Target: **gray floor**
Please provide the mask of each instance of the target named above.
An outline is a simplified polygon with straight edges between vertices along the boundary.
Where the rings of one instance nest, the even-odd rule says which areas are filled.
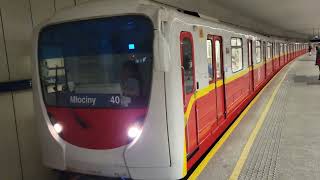
[[[320,93],[320,82],[318,79],[318,67],[314,66],[314,56],[303,56],[285,68],[271,83],[265,90],[260,98],[255,105],[249,112],[222,147],[209,163],[198,179],[203,180],[224,180],[229,178],[250,135],[262,111],[276,86],[284,75],[287,70],[288,72],[275,98],[262,127],[259,132],[250,151],[250,153],[242,169],[239,179],[244,180],[266,179],[295,180],[309,180],[320,179]]]

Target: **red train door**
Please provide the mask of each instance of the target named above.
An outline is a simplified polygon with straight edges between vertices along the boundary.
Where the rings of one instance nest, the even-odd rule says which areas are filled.
[[[218,127],[217,114],[216,94],[215,85],[215,77],[216,75],[215,70],[214,51],[213,46],[214,48],[214,42],[210,39],[208,38],[206,43],[207,47],[207,56],[208,78],[208,82],[209,88],[207,88],[208,92],[203,96],[199,98],[197,98],[196,107],[197,118],[198,126],[198,141],[200,145],[205,139],[206,139],[211,136],[211,132],[217,128]]]
[[[248,73],[250,73],[249,78],[249,87],[251,92],[255,91],[254,90],[254,78],[253,63],[252,45],[252,40],[248,40],[248,63],[250,72]]]
[[[186,134],[187,152],[188,156],[190,156],[197,151],[199,143],[198,140],[198,133],[196,107],[194,96],[195,90],[195,74],[194,51],[193,38],[191,32],[181,32],[180,37],[180,43],[181,65],[181,71],[182,79],[183,95],[184,111],[186,126]]]
[[[215,82],[216,88],[215,86],[216,94],[216,99],[217,115],[218,123],[224,119],[225,119],[226,106],[225,99],[225,93],[224,74],[224,70],[223,51],[223,47],[222,40],[223,40],[221,36],[211,36],[213,43],[215,68],[216,75],[215,78]]]

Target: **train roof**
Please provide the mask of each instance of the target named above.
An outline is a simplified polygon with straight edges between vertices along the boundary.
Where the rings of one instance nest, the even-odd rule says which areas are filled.
[[[90,18],[96,18],[108,16],[118,15],[129,14],[128,12],[140,14],[142,13],[151,14],[157,12],[159,8],[165,9],[169,12],[178,16],[182,19],[194,22],[204,26],[207,24],[214,25],[219,25],[225,29],[244,34],[249,34],[259,39],[277,42],[284,42],[289,41],[284,38],[264,35],[258,32],[254,32],[244,27],[240,27],[226,22],[222,22],[217,19],[195,12],[184,10],[149,0],[93,0],[88,3],[84,3],[70,9],[64,9],[58,12],[52,17],[44,23],[41,24],[37,29],[41,29],[41,27],[53,24],[72,21],[80,20],[84,20]]]

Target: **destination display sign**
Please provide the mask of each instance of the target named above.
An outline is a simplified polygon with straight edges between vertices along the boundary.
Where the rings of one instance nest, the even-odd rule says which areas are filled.
[[[57,104],[61,106],[74,107],[115,107],[126,106],[131,102],[131,98],[127,97],[124,97],[119,94],[79,94],[68,93],[64,94],[59,94],[57,100]]]

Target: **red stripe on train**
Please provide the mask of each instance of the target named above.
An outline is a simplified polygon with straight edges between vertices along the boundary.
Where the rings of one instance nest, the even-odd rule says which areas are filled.
[[[48,113],[54,118],[55,122],[59,123],[63,126],[63,130],[60,135],[62,139],[73,145],[84,148],[91,149],[97,149],[101,150],[106,149],[112,149],[120,147],[129,144],[131,141],[127,134],[129,128],[137,123],[142,123],[143,120],[147,111],[147,108],[137,109],[99,109],[67,108],[47,107]]]

